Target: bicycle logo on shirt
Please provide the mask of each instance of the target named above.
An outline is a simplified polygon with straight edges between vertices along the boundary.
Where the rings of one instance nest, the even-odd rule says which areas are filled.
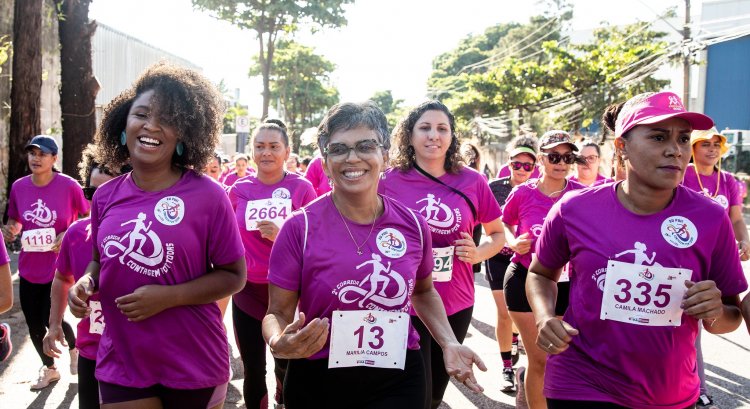
[[[56,211],[52,210],[44,203],[42,199],[37,199],[37,201],[33,204],[31,209],[24,212],[23,215],[24,220],[34,223],[41,227],[49,227],[55,224],[57,216]]]
[[[439,234],[449,234],[457,230],[461,223],[461,214],[458,208],[452,209],[446,204],[442,202],[442,198],[436,198],[434,194],[428,193],[425,198],[421,199],[416,202],[418,204],[426,202],[424,206],[419,209],[419,213],[425,218],[432,231]]]
[[[107,236],[103,242],[103,252],[107,257],[119,260],[120,264],[128,266],[131,270],[148,276],[157,277],[167,272],[171,267],[174,256],[174,243],[163,245],[159,236],[151,229],[152,225],[151,221],[146,222],[147,215],[140,211],[138,216],[134,219],[123,222],[119,226],[133,225],[133,229],[121,237],[115,235]]]
[[[361,280],[346,280],[339,283],[333,291],[333,294],[338,296],[339,300],[346,304],[357,303],[359,308],[368,309],[382,309],[393,310],[387,307],[400,307],[404,311],[408,310],[407,300],[409,287],[413,288],[413,280],[409,280],[408,286],[402,275],[391,268],[391,261],[384,265],[380,255],[372,253],[371,259],[360,264],[355,268],[359,269],[368,266],[373,269]],[[395,283],[395,289],[391,286],[391,282]]]

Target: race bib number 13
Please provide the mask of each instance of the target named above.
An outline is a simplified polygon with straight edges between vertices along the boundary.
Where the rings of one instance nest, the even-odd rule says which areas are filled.
[[[332,317],[329,359],[329,368],[357,366],[404,369],[406,352],[410,319],[408,313],[364,310],[355,311],[334,311]]]
[[[609,260],[608,265],[600,315],[600,319],[607,319],[631,324],[649,326],[680,326],[683,311],[680,305],[684,294],[687,290],[684,283],[692,274],[691,270],[686,269],[639,265]]]
[[[258,221],[269,221],[274,222],[277,226],[281,227],[285,219],[291,214],[292,208],[292,204],[290,199],[271,198],[267,199],[248,201],[245,216],[246,230],[250,231],[254,230],[258,230],[257,225]]]

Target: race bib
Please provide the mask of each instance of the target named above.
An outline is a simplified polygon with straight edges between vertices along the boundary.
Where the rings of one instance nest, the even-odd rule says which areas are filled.
[[[448,246],[450,247],[438,248],[432,248],[434,265],[432,273],[433,281],[436,282],[446,282],[451,280],[453,267],[454,246]]]
[[[605,284],[600,315],[601,320],[607,319],[631,324],[649,326],[680,326],[683,311],[680,307],[682,298],[687,289],[684,282],[691,277],[693,271],[686,269],[632,264],[609,260],[607,269]]]
[[[246,230],[251,231],[258,230],[257,225],[258,221],[270,221],[281,227],[284,221],[292,212],[292,199],[270,198],[267,199],[248,201],[245,214],[245,218]]]
[[[91,312],[89,316],[89,333],[102,335],[105,325],[100,301],[89,301],[89,307],[91,308]]]
[[[409,313],[363,310],[355,311],[334,311],[332,319],[329,360],[329,368],[357,366],[404,369],[408,336],[409,322]]]
[[[22,236],[22,249],[27,252],[46,252],[51,251],[56,238],[55,228],[44,228],[42,229],[36,229],[23,231]]]

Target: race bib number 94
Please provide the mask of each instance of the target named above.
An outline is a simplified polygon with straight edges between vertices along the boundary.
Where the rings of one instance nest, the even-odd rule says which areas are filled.
[[[37,229],[24,231],[22,234],[22,249],[27,252],[46,252],[51,251],[56,238],[56,236],[54,228],[44,228],[42,229]]]
[[[453,262],[454,250],[454,246],[448,246],[450,247],[438,248],[432,248],[434,264],[432,274],[434,282],[446,282],[452,279]]]
[[[687,290],[683,282],[691,277],[693,271],[686,269],[661,267],[632,264],[609,260],[608,265],[600,315],[600,319],[607,319],[631,324],[649,326],[680,326],[683,311],[680,307],[683,295]]]
[[[248,201],[245,216],[246,230],[251,231],[258,230],[257,225],[258,221],[270,221],[281,227],[284,221],[292,212],[292,204],[290,199],[272,198],[268,199]]]
[[[329,360],[329,368],[358,366],[403,369],[405,364],[406,351],[410,318],[408,313],[364,310],[355,311],[333,311],[332,320]]]

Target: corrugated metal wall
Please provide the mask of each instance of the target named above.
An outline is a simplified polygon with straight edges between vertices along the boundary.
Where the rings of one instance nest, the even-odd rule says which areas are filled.
[[[750,129],[750,35],[741,38],[712,45],[708,49],[705,102],[705,113],[713,118],[719,130],[727,128],[734,129]]]

